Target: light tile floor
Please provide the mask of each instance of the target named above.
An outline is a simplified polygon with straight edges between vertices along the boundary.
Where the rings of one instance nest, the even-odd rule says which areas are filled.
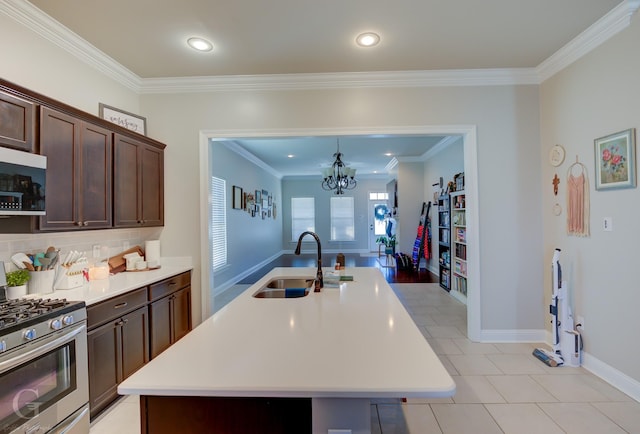
[[[392,399],[372,401],[372,434],[457,434],[512,433],[517,434],[540,433],[548,434],[561,433],[592,434],[613,433],[640,433],[640,404],[584,369],[567,367],[551,368],[534,358],[531,353],[536,344],[485,344],[473,343],[466,338],[466,307],[445,293],[437,284],[391,284],[418,326],[456,382],[457,392],[451,399],[409,399],[406,403]],[[91,425],[91,434],[117,433],[122,434],[139,433],[139,410],[137,397],[125,397],[96,419]]]

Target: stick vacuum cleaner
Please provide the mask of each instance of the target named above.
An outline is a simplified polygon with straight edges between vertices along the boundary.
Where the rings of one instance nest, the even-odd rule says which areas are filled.
[[[550,307],[550,312],[552,319],[552,351],[541,348],[534,349],[533,355],[549,366],[568,366],[577,367],[581,365],[582,351],[582,341],[580,333],[574,326],[573,316],[568,301],[566,286],[562,279],[562,273],[559,261],[560,253],[560,249],[556,248],[552,260],[552,299]]]

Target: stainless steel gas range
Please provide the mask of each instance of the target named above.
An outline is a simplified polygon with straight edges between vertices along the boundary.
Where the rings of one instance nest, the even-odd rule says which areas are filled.
[[[86,308],[84,302],[75,302],[64,299],[25,299],[7,300],[4,276],[4,264],[0,261],[0,434],[19,433],[23,434],[52,433],[89,434],[89,406],[86,322]]]

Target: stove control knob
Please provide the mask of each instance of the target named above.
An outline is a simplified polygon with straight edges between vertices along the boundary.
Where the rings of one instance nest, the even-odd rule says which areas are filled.
[[[0,352],[2,352],[6,351],[7,345],[6,346],[6,341],[2,340],[1,342],[0,340]]]
[[[54,330],[59,330],[61,327],[62,329],[62,324],[61,320],[56,318],[50,321],[50,328]]]
[[[29,329],[25,330],[23,335],[25,340],[32,340],[36,338],[37,337],[35,329]]]
[[[70,325],[74,323],[74,319],[73,315],[65,315],[62,319],[62,323],[66,326]]]

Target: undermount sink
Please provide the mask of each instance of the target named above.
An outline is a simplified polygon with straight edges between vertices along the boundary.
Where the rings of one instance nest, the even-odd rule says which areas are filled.
[[[263,287],[253,294],[253,297],[258,298],[299,298],[308,295],[314,284],[314,279],[292,278],[282,277],[284,278],[273,278]]]

